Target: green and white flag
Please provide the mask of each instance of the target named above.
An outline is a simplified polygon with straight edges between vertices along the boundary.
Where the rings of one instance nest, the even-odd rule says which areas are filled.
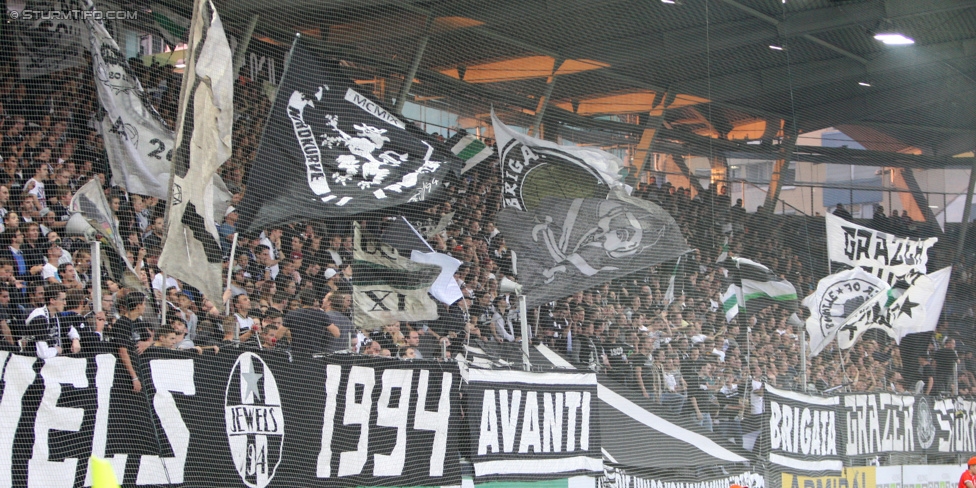
[[[759,263],[743,258],[732,258],[735,263],[736,273],[742,288],[743,300],[742,305],[749,309],[749,302],[757,300],[769,300],[781,303],[791,309],[796,310],[797,293],[793,284],[777,275],[768,268]]]
[[[490,157],[494,152],[492,148],[486,145],[479,139],[473,135],[468,134],[460,132],[446,142],[451,146],[451,152],[466,162],[461,170],[461,175],[472,169],[480,163]]]
[[[191,23],[190,19],[176,13],[170,9],[157,3],[152,6],[152,17],[154,25],[157,31],[164,39],[167,44],[173,47],[187,41],[187,36]]]
[[[414,322],[438,319],[437,304],[428,291],[441,273],[441,266],[419,263],[400,255],[398,251],[390,245],[380,242],[364,243],[358,223],[354,227],[354,254],[352,282],[353,290],[354,322],[356,327],[368,330],[374,330],[398,321]]]
[[[739,311],[739,301],[741,298],[742,291],[740,287],[732,283],[728,289],[721,297],[723,311],[727,322],[731,322],[737,315]]]

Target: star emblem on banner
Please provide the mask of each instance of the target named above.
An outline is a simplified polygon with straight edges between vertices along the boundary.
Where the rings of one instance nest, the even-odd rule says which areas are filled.
[[[912,309],[920,305],[920,303],[912,302],[907,296],[899,310],[900,314],[905,314],[909,316],[909,317],[913,317],[912,313]]]
[[[244,397],[246,397],[248,393],[253,393],[256,400],[261,400],[260,391],[258,385],[258,381],[265,375],[258,373],[250,372],[241,373],[241,377],[246,383]]]

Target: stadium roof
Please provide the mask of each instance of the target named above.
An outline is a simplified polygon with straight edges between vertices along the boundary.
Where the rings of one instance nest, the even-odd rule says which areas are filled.
[[[341,0],[337,1],[281,0],[257,3],[223,0],[217,5],[231,31],[241,33],[254,14],[259,15],[254,38],[287,46],[296,30],[313,39],[321,51],[344,59],[365,74],[388,79],[387,100],[395,96],[425,35],[430,34],[411,92],[414,97],[448,97],[453,108],[484,117],[492,104],[523,114],[524,121],[532,120],[540,98],[547,92],[547,78],[558,65],[544,123],[636,134],[651,119],[666,131],[661,144],[689,145],[703,136],[726,144],[737,139],[774,139],[793,121],[802,133],[837,126],[871,150],[918,154],[921,168],[973,162],[948,158],[976,148],[976,0],[613,0],[455,0],[435,1]],[[886,45],[873,37],[880,32],[898,32],[916,41],[912,46]],[[870,164],[886,165],[881,153]]]

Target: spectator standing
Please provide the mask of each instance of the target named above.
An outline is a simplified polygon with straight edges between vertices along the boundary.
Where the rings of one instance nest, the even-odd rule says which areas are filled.
[[[80,336],[77,329],[66,323],[62,323],[60,315],[64,309],[66,292],[63,287],[58,284],[51,284],[44,287],[45,305],[37,308],[27,317],[26,324],[28,332],[34,339],[35,350],[38,358],[47,359],[69,352],[66,348],[70,342],[70,353],[77,353],[81,351]]]
[[[326,312],[329,335],[326,335],[326,343],[325,352],[332,353],[349,349],[351,346],[350,338],[355,337],[355,331],[353,323],[348,314],[351,314],[352,298],[350,294],[341,292],[335,292],[330,297],[330,305],[332,310]]]

